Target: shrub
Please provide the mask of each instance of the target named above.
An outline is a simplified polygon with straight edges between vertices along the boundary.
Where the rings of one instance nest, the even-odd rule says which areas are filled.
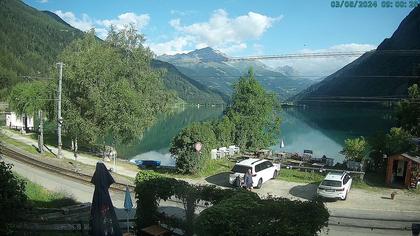
[[[210,123],[193,123],[193,124],[183,129],[172,141],[170,150],[171,154],[175,156],[176,160],[176,167],[179,172],[184,173],[191,174],[195,174],[202,168],[204,160],[210,157],[210,150],[217,147],[216,137],[214,132],[211,127]],[[195,151],[194,144],[198,142],[202,143],[202,149],[199,153]]]
[[[136,180],[136,196],[137,200],[136,225],[138,229],[155,224],[159,221],[166,224],[172,228],[178,228],[184,230],[185,235],[193,235],[195,231],[195,212],[197,204],[200,200],[214,204],[217,204],[238,194],[244,195],[248,195],[252,198],[258,198],[257,194],[247,191],[241,189],[237,190],[227,189],[221,189],[217,187],[204,185],[204,186],[191,185],[184,181],[164,177],[157,175],[151,175],[148,173],[138,173]],[[173,196],[182,201],[186,215],[186,219],[179,219],[163,214],[158,213],[158,208],[160,200],[166,200]]]
[[[322,202],[312,201],[294,201],[283,198],[271,198],[263,200],[251,195],[241,194],[236,195],[217,204],[203,211],[196,220],[195,227],[197,235],[201,236],[214,235],[283,235],[287,236],[296,235],[311,236],[315,234],[328,224],[329,213]]]
[[[12,234],[13,232],[14,225],[21,220],[22,220],[25,213],[25,207],[27,202],[27,198],[25,194],[25,182],[22,180],[14,176],[11,170],[12,166],[11,164],[7,164],[0,160],[0,227],[0,235],[5,235]]]

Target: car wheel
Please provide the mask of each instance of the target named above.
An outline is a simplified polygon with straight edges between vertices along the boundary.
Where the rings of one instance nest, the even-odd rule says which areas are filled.
[[[340,199],[342,200],[343,200],[343,201],[347,199],[348,191],[346,191],[346,193],[344,197],[345,198]]]
[[[261,177],[259,180],[256,188],[260,189],[262,187],[262,183],[263,181]]]
[[[275,170],[273,174],[273,179],[275,179],[276,178],[278,174],[277,170]]]

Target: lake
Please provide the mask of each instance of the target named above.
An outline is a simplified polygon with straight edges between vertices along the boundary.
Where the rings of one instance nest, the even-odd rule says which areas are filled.
[[[309,106],[304,107],[294,107],[284,108],[280,114],[282,118],[281,131],[277,145],[270,148],[279,152],[281,139],[284,140],[285,147],[280,150],[284,151],[302,153],[304,149],[308,149],[313,150],[315,156],[320,157],[323,155],[333,158],[338,162],[342,162],[344,158],[339,152],[341,151],[346,138],[352,138],[360,136],[369,137],[380,131],[386,132],[397,123],[393,117],[393,110],[375,107],[347,106]],[[160,118],[153,127],[149,128],[139,140],[131,145],[117,147],[119,154],[129,159],[154,160],[161,160],[163,165],[174,165],[175,161],[170,157],[169,150],[170,141],[182,128],[193,122],[221,118],[224,107],[187,107],[172,114]]]

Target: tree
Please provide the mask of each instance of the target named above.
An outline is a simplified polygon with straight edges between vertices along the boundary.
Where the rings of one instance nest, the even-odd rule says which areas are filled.
[[[367,154],[368,149],[367,143],[364,138],[365,137],[361,137],[357,138],[351,139],[346,139],[344,145],[343,149],[341,152],[341,154],[345,155],[346,160],[361,162],[364,160]]]
[[[404,100],[398,104],[397,111],[397,117],[400,127],[407,131],[414,136],[420,136],[420,92],[417,84],[413,84],[408,90],[409,98]]]
[[[53,91],[52,87],[49,82],[43,81],[33,81],[29,82],[19,83],[13,87],[8,97],[8,100],[10,108],[17,113],[18,116],[22,116],[26,117],[29,115],[35,116],[37,114],[40,122],[38,144],[38,150],[42,153],[44,149],[43,147],[44,143],[43,132],[43,123],[45,116],[42,112],[50,108],[51,106],[54,107],[53,102]],[[26,122],[24,126],[27,126]]]
[[[13,172],[11,171],[12,165],[4,162],[0,161],[0,224],[0,235],[12,235],[14,227],[17,223],[24,219],[23,217],[25,213],[26,209],[27,198],[25,194],[25,182],[13,175]]]
[[[234,85],[234,91],[232,97],[232,105],[226,110],[226,115],[234,125],[234,129],[232,135],[232,142],[239,146],[245,150],[256,150],[261,148],[265,148],[275,143],[275,139],[279,133],[280,121],[278,114],[280,106],[274,94],[266,92],[264,89],[255,78],[252,67],[246,76],[241,77],[238,82]]]
[[[93,31],[89,32],[81,40],[76,40],[67,47],[60,56],[65,65],[63,80],[63,110],[64,126],[69,135],[76,141],[81,140],[87,143],[93,143],[99,140],[110,143],[114,147],[119,143],[127,143],[136,138],[155,121],[157,114],[166,110],[175,97],[165,89],[160,79],[161,74],[150,67],[150,63],[153,55],[150,49],[142,47],[144,40],[132,26],[116,32],[112,26],[105,42],[98,41]]]
[[[182,130],[178,135],[174,137],[172,141],[170,150],[171,154],[175,156],[176,160],[176,167],[179,172],[184,173],[196,174],[201,168],[206,158],[209,158],[210,150],[217,147],[216,137],[212,128],[211,124],[206,122],[207,123],[194,123],[187,127]],[[202,143],[202,149],[199,153],[195,150],[194,145],[199,142]]]

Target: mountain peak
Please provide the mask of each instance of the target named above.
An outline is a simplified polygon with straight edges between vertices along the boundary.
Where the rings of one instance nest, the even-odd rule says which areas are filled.
[[[198,59],[203,62],[219,62],[227,60],[227,55],[226,55],[221,52],[210,47],[204,47],[206,48],[197,49],[188,53],[187,54],[187,55],[195,58]]]

